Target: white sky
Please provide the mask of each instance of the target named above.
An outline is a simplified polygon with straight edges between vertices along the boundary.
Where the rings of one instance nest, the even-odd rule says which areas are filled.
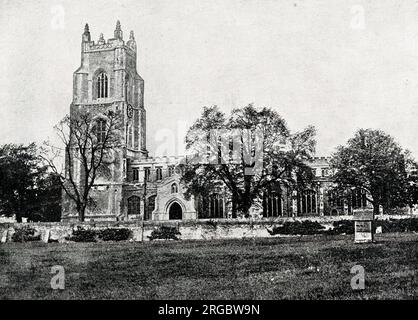
[[[202,106],[216,104],[226,111],[252,102],[259,106],[274,107],[287,121],[293,131],[312,124],[318,129],[318,155],[329,155],[338,144],[342,144],[360,127],[380,128],[395,136],[400,143],[418,156],[417,122],[418,84],[418,2],[397,0],[317,1],[250,1],[217,0],[203,1],[181,0],[88,1],[74,0],[68,1],[0,0],[0,143],[42,141],[54,135],[52,127],[68,112],[72,96],[72,73],[79,67],[81,35],[87,21],[94,41],[103,31],[105,39],[112,38],[117,18],[121,21],[124,39],[128,38],[130,30],[134,30],[138,48],[138,71],[145,81],[145,105],[147,112],[148,148],[151,154],[183,154],[182,143],[184,131],[200,113]]]

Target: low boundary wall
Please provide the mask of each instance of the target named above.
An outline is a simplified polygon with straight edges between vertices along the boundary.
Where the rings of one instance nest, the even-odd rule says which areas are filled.
[[[315,221],[323,225],[326,229],[330,228],[335,221],[346,220],[353,220],[353,215],[343,215],[341,216],[289,217],[281,217],[255,220],[247,219],[240,220],[216,219],[183,220],[181,221],[138,221],[108,222],[104,221],[77,223],[61,222],[39,223],[6,223],[0,224],[0,235],[2,243],[12,241],[12,236],[16,229],[28,226],[35,229],[37,233],[41,236],[41,241],[67,242],[66,238],[71,236],[72,232],[79,227],[87,229],[126,228],[130,229],[132,233],[132,241],[149,241],[149,237],[154,230],[162,226],[174,227],[180,232],[179,239],[184,240],[238,239],[243,238],[268,237],[272,237],[269,232],[275,226],[281,225],[287,221]],[[375,218],[380,220],[413,218],[417,215],[380,215]]]

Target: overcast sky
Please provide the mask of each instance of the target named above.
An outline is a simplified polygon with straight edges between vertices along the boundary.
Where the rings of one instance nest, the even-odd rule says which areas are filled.
[[[138,48],[138,71],[145,81],[145,106],[147,113],[148,148],[151,154],[183,154],[182,141],[185,129],[200,114],[202,106],[217,105],[226,111],[250,103],[274,108],[286,119],[291,130],[296,131],[312,123],[317,129],[317,156],[329,155],[337,145],[342,144],[360,127],[380,128],[391,134],[418,158],[417,112],[418,96],[418,5],[416,0],[299,1],[249,1],[136,0],[130,1],[68,1],[0,0],[0,143],[40,141],[53,137],[53,126],[68,112],[72,97],[72,73],[79,67],[81,36],[85,22],[89,22],[92,38],[96,41],[102,31],[106,40],[113,36],[116,20],[120,20],[125,40],[129,35],[129,30],[134,30]]]

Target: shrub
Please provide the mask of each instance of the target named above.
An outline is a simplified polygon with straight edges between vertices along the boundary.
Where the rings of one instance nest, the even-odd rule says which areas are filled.
[[[77,242],[96,242],[97,231],[94,230],[84,229],[81,227],[77,227],[77,230],[74,230],[71,236],[66,238],[67,240]]]
[[[418,219],[416,218],[408,218],[410,219],[406,219],[408,220],[407,225],[408,231],[411,231],[418,232]]]
[[[20,242],[35,241],[39,241],[40,239],[40,235],[35,235],[36,231],[35,229],[28,226],[25,226],[21,228],[15,230],[15,232],[12,237],[12,240],[15,242]]]
[[[322,233],[324,228],[320,223],[313,221],[306,220],[302,222],[298,221],[290,222],[285,222],[282,226],[274,227],[269,233],[272,235],[278,234],[297,235],[309,235]]]
[[[167,240],[168,239],[178,240],[180,239],[176,236],[182,234],[174,227],[162,226],[158,228],[153,230],[150,236],[147,237],[151,240],[158,239],[163,239]]]
[[[305,221],[301,222],[297,221],[291,222],[286,222],[281,226],[277,226],[267,231],[272,235],[278,234],[297,235],[328,234],[329,235],[350,234],[354,234],[355,227],[354,226],[354,220],[342,220],[333,222],[333,228],[325,231],[323,226],[319,222]],[[382,226],[382,232],[418,232],[418,218],[408,218],[405,219],[376,220],[375,227]]]
[[[106,228],[108,229],[101,230],[98,235],[101,240],[106,241],[122,241],[127,240],[129,239],[131,235],[131,231],[129,229],[125,228]]]
[[[346,234],[354,234],[354,221],[350,220],[340,220],[342,221],[337,221],[333,222],[333,228],[326,231],[324,232],[327,234],[333,235]]]
[[[376,226],[381,226],[382,228],[382,232],[405,232],[418,231],[418,219],[416,218],[408,218],[406,219],[399,219],[381,220],[377,220],[376,222]]]
[[[216,220],[211,219],[207,221],[207,223],[208,225],[214,227],[212,228],[216,229],[218,224]]]

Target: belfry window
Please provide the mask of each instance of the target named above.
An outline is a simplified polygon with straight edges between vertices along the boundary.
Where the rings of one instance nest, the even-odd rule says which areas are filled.
[[[99,74],[97,78],[97,98],[107,98],[108,96],[108,78],[106,74],[106,73],[103,72]]]
[[[128,103],[129,101],[130,103],[131,99],[129,99],[129,79],[128,75],[126,75],[125,80],[125,98]]]

